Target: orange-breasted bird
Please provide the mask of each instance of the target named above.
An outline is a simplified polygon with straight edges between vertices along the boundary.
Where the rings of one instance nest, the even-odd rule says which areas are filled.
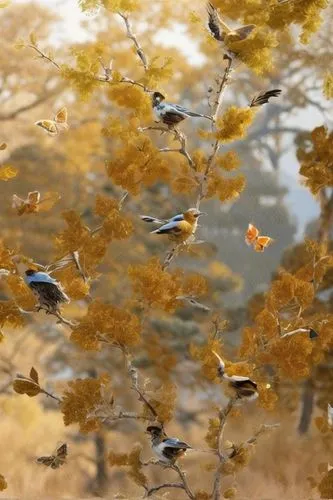
[[[258,398],[258,394],[257,385],[254,381],[247,377],[235,375],[229,376],[225,373],[225,366],[224,362],[220,356],[214,351],[212,351],[217,358],[219,362],[218,369],[218,376],[223,380],[227,381],[229,386],[233,389],[236,399],[242,402],[248,401],[252,401]]]
[[[154,234],[167,234],[170,240],[180,243],[185,242],[195,234],[197,228],[198,218],[202,215],[206,214],[195,208],[189,208],[186,212],[179,214],[168,220],[164,221],[153,217],[147,216],[141,216],[141,219],[147,222],[161,224],[159,228],[158,228],[150,233]]]
[[[185,454],[188,449],[192,449],[192,447],[185,442],[181,441],[177,438],[171,438],[167,437],[163,429],[156,425],[152,425],[147,427],[147,433],[150,434],[151,438],[152,449],[162,463],[163,462],[169,464],[174,464],[176,460]]]

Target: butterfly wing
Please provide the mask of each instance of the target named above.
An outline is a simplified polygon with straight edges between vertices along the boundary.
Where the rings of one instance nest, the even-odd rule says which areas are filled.
[[[59,132],[57,126],[55,122],[51,120],[40,120],[34,123],[38,126],[40,127],[48,133],[49,135],[54,136],[58,134]]]
[[[67,108],[66,107],[62,107],[56,114],[54,120],[58,127],[59,128],[62,130],[67,130],[68,128],[67,118],[68,118]]]
[[[259,235],[259,231],[253,224],[249,223],[247,231],[245,237],[245,241],[247,245],[251,245],[254,244],[257,239]]]
[[[268,247],[273,241],[273,239],[267,236],[259,236],[256,240],[254,246],[255,251],[258,252],[263,252],[267,246]]]
[[[45,466],[54,468],[54,466],[53,465],[56,458],[53,454],[52,456],[46,456],[38,457],[36,460],[37,463],[45,465]]]

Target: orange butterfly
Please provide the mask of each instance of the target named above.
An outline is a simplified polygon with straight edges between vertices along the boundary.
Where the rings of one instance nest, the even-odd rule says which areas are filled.
[[[66,461],[67,456],[68,452],[68,448],[66,443],[65,443],[60,446],[57,449],[54,455],[38,457],[36,460],[37,463],[42,464],[53,469],[56,469],[63,465]]]
[[[67,112],[67,108],[63,106],[56,114],[53,120],[40,120],[34,123],[38,126],[44,129],[49,135],[53,136],[58,135],[60,131],[67,130],[69,127],[67,121],[68,114]]]
[[[253,246],[255,251],[258,252],[263,252],[265,248],[271,244],[274,240],[271,238],[267,236],[260,236],[259,230],[253,225],[250,223],[247,230],[245,237],[245,241],[248,246],[252,245]]]

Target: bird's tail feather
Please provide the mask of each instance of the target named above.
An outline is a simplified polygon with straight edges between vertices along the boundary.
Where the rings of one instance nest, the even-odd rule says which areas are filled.
[[[141,220],[142,220],[148,223],[160,224],[164,224],[165,222],[165,221],[154,217],[142,215],[140,216]]]

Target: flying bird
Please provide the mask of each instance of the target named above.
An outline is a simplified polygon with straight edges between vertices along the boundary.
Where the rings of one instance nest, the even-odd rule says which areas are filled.
[[[193,112],[179,105],[165,102],[165,96],[159,92],[154,92],[152,96],[152,104],[153,110],[158,120],[163,122],[165,124],[170,128],[174,127],[175,125],[189,117],[197,117],[206,118],[212,120],[210,116]]]
[[[185,454],[188,449],[192,449],[192,447],[185,442],[181,441],[177,438],[171,438],[167,437],[163,429],[156,425],[152,425],[147,427],[147,433],[150,434],[151,438],[152,449],[161,462],[169,464],[174,464],[176,460]]]
[[[225,373],[225,365],[221,357],[214,351],[212,351],[217,358],[219,362],[218,369],[218,376],[223,380],[227,380],[228,384],[233,390],[235,394],[236,399],[242,401],[252,401],[258,398],[257,384],[249,378],[247,377],[235,375],[229,376]]]
[[[62,303],[69,303],[70,301],[69,297],[65,293],[61,285],[58,281],[45,272],[40,272],[29,268],[25,273],[25,281],[38,299],[39,303],[38,309],[45,309],[47,313],[54,313],[59,311],[59,305]]]
[[[223,21],[219,15],[217,10],[212,3],[208,2],[207,6],[208,18],[208,26],[210,31],[212,35],[217,41],[225,43],[245,40],[252,32],[257,26],[253,24],[245,25],[241,27],[236,29],[232,29]]]
[[[159,224],[161,223],[160,227],[152,231],[151,234],[167,234],[170,240],[178,242],[178,243],[185,242],[191,237],[195,234],[197,228],[198,218],[202,215],[206,214],[195,208],[191,208],[182,214],[179,214],[170,219],[166,221],[161,220],[153,217],[147,216],[141,216],[141,219],[147,222],[153,222]]]

